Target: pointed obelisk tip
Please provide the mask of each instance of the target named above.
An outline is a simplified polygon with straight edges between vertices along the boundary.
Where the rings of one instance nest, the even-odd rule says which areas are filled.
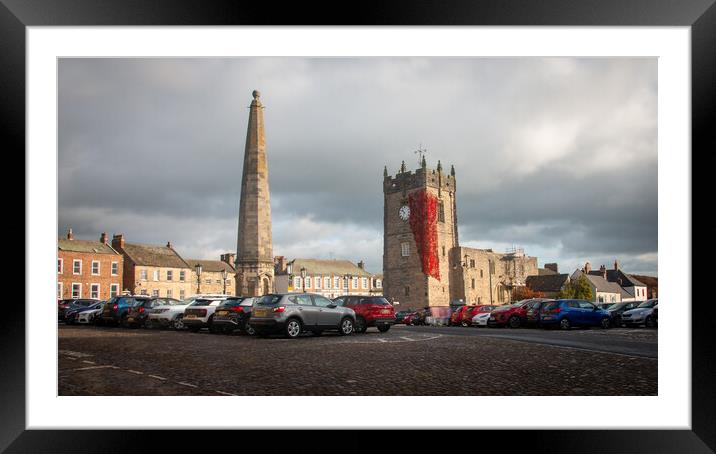
[[[258,90],[253,90],[252,95],[255,100],[258,100],[260,98],[261,94]]]

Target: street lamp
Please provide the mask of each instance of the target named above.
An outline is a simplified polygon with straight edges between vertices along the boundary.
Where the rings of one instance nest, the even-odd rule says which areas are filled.
[[[195,265],[195,269],[197,276],[197,294],[201,293],[200,289],[202,266],[199,262]]]
[[[305,267],[303,267],[300,269],[300,273],[302,281],[302,288],[304,294],[305,292],[305,285],[306,271]]]
[[[223,293],[226,294],[226,286],[228,275],[228,273],[226,269],[223,269],[222,272],[223,282],[224,286],[223,289],[224,289]]]

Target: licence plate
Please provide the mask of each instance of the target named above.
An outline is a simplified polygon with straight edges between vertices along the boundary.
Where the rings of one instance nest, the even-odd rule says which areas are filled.
[[[128,317],[127,321],[129,322],[133,322],[135,320],[134,317]]]
[[[554,318],[551,316],[543,316],[543,320],[551,320]]]
[[[265,310],[264,310],[258,309],[260,310],[255,310],[253,311],[253,315],[257,317],[262,317],[266,316],[268,312]]]
[[[390,310],[386,310],[388,309],[384,310],[381,310],[381,313],[384,314],[389,314],[390,312]]]
[[[228,315],[229,313],[230,312],[226,311],[221,310],[223,311],[219,311],[218,310],[217,315],[224,316]]]
[[[197,317],[198,316],[191,314],[189,314],[184,318],[189,319],[196,319]]]

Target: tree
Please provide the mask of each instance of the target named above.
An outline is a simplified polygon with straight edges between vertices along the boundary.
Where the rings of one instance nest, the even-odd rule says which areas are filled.
[[[580,275],[574,287],[575,290],[574,295],[574,299],[580,299],[590,301],[593,299],[593,295],[592,291],[591,286],[588,280],[585,275]]]
[[[535,291],[530,288],[526,286],[519,286],[515,287],[512,293],[512,301],[518,301],[526,299],[537,298],[541,298],[545,295],[541,292]]]
[[[572,285],[571,281],[568,281],[562,288],[557,295],[557,299],[573,299],[575,294],[575,286]]]

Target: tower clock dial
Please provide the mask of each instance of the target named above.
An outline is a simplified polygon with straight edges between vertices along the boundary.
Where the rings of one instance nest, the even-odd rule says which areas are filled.
[[[409,206],[405,205],[402,205],[399,210],[399,214],[400,218],[404,221],[408,221],[410,214],[410,210]]]

